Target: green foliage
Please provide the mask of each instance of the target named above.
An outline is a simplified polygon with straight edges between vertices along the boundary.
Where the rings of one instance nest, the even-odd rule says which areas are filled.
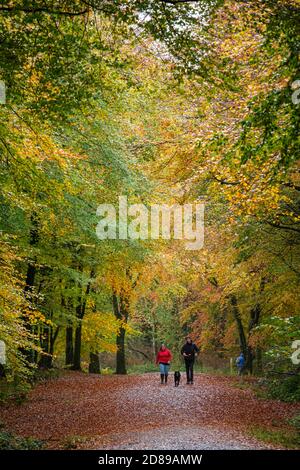
[[[281,448],[294,449],[299,449],[300,441],[299,434],[295,431],[286,429],[284,430],[270,430],[265,428],[259,427],[254,427],[248,432],[254,437],[259,440],[272,444],[277,447]]]
[[[79,436],[75,435],[76,436],[68,436],[65,440],[63,446],[64,449],[67,450],[74,450],[81,447],[79,446],[84,443],[89,439],[83,436]]]
[[[27,376],[24,380],[24,377],[16,375],[15,379],[13,381],[9,381],[4,378],[0,379],[0,404],[4,404],[11,403],[21,404],[26,400],[31,387]]]
[[[36,369],[33,377],[33,381],[36,382],[45,382],[50,380],[54,380],[60,377],[63,373],[64,372],[59,369],[55,368],[47,370],[40,369]]]
[[[297,431],[300,436],[300,415],[298,414],[296,415],[288,421],[290,425],[292,425]]]
[[[158,370],[158,366],[157,366],[152,362],[145,362],[142,364],[138,364],[132,365],[128,367],[128,374],[132,374],[133,375],[146,373],[157,372]]]
[[[9,432],[0,429],[0,450],[41,450],[44,446],[43,441],[34,438],[28,437],[27,438],[16,436]]]
[[[271,379],[267,381],[267,386],[268,396],[274,399],[278,399],[287,402],[300,402],[300,374],[296,374],[291,376],[285,376],[275,379]]]

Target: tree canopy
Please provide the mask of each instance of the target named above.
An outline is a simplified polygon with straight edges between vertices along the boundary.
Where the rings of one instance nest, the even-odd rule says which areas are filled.
[[[300,12],[298,0],[263,1],[169,0],[100,1],[96,0],[59,1],[21,0],[0,3],[0,79],[6,89],[6,103],[0,104],[1,254],[0,339],[6,343],[7,359],[0,372],[8,380],[26,380],[38,368],[50,368],[55,364],[80,370],[83,364],[93,372],[100,372],[99,353],[116,354],[116,372],[127,373],[126,358],[131,350],[142,349],[143,358],[151,361],[163,339],[177,350],[185,333],[190,333],[203,350],[228,358],[243,350],[249,371],[261,372],[269,367],[284,371],[299,370],[290,360],[293,341],[299,338],[299,225],[300,221],[299,176],[299,103],[291,98],[299,79],[299,44]],[[205,206],[205,240],[203,249],[189,252],[179,240],[99,240],[96,233],[98,205],[117,204],[121,195],[126,195],[130,204],[184,204],[202,201]]]

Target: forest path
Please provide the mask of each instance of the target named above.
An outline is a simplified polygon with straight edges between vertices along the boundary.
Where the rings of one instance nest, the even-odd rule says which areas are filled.
[[[273,447],[250,437],[247,431],[253,426],[263,426],[278,429],[286,427],[286,420],[298,411],[300,406],[273,401],[257,399],[249,388],[239,388],[239,379],[201,374],[196,374],[194,385],[185,385],[185,380],[175,389],[171,374],[168,385],[159,385],[159,374],[152,373],[140,375],[118,376],[103,376],[91,375],[75,372],[67,372],[59,378],[38,384],[31,392],[28,400],[20,406],[3,406],[0,412],[0,421],[4,423],[7,429],[19,435],[30,436],[45,440],[49,448],[66,448],[71,447],[93,449],[264,449]]]

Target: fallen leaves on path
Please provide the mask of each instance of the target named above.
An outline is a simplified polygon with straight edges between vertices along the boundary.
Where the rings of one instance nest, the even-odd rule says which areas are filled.
[[[90,438],[81,446],[88,448],[99,448],[112,442],[116,443],[116,436],[130,436],[147,431],[165,429],[169,433],[173,427],[190,435],[190,429],[207,429],[208,433],[214,429],[223,433],[238,432],[242,435],[251,426],[285,426],[286,420],[300,410],[299,405],[293,405],[276,401],[257,399],[251,389],[241,389],[233,386],[239,379],[198,374],[193,386],[183,384],[176,389],[171,381],[168,385],[160,386],[158,374],[147,374],[136,376],[101,376],[72,372],[67,372],[60,378],[39,384],[31,391],[28,401],[19,406],[1,407],[0,419],[10,431],[22,436],[30,436],[45,440],[50,448],[56,448],[62,446],[68,436],[84,436]]]

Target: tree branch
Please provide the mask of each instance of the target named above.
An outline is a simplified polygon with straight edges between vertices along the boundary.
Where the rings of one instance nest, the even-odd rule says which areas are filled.
[[[300,229],[298,229],[294,227],[283,225],[278,224],[270,222],[266,222],[269,223],[267,224],[273,227],[285,230],[295,231],[294,232],[300,233]]]
[[[136,352],[144,356],[147,360],[151,361],[151,358],[145,353],[144,352],[137,349],[133,347],[129,344],[128,343],[128,347],[131,351]]]
[[[294,184],[290,182],[286,183],[282,183],[283,186],[288,187],[289,187],[295,190],[300,191],[300,186]]]
[[[80,16],[84,15],[89,12],[89,8],[81,11],[76,12],[72,11],[73,12],[58,10],[51,10],[45,7],[27,8],[18,7],[10,6],[0,6],[0,11],[14,12],[35,13],[43,13],[57,15],[68,16],[72,17],[75,16]]]
[[[224,179],[220,179],[213,174],[212,173],[212,178],[221,184],[228,185],[238,185],[239,183],[240,182],[236,181],[231,182]]]

